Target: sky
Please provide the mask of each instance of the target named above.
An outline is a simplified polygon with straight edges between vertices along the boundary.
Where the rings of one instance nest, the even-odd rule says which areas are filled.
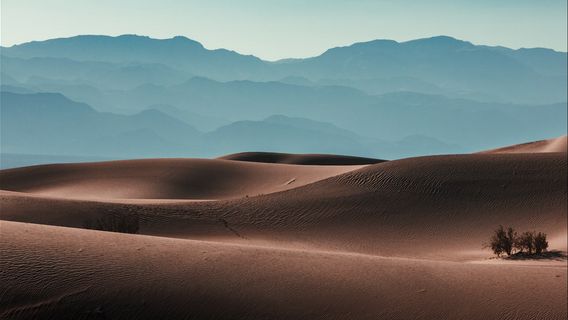
[[[279,0],[39,0],[1,0],[1,45],[6,46],[30,41],[86,34],[100,34],[109,35],[132,34],[146,35],[155,38],[166,38],[182,35],[200,42],[208,49],[226,48],[245,54],[252,54],[267,60],[307,57],[321,54],[328,48],[376,39],[390,39],[402,41],[439,35],[447,35],[478,44],[507,46],[512,48],[529,47],[544,47],[567,52],[567,0]]]

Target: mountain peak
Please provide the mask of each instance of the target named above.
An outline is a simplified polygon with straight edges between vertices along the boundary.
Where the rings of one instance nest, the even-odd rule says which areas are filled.
[[[471,42],[465,41],[449,36],[443,35],[439,35],[441,36],[436,36],[427,38],[423,38],[404,42],[404,44],[411,45],[431,45],[447,47],[452,47],[475,46]]]

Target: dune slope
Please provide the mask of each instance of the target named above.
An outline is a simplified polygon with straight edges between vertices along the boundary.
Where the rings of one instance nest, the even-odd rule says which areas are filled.
[[[460,319],[565,319],[567,315],[567,260],[511,261],[489,259],[491,252],[481,247],[498,224],[515,227],[518,231],[533,230],[547,232],[551,249],[567,251],[568,193],[568,153],[558,151],[561,138],[530,146],[512,146],[505,152],[419,157],[357,166],[349,159],[341,165],[328,165],[338,159],[305,156],[269,155],[268,160],[253,153],[227,159],[154,159],[37,166],[0,171],[0,319]],[[133,218],[139,225],[138,234],[125,234],[83,229],[95,220]]]
[[[292,189],[258,196],[206,202],[129,200],[97,201],[48,197],[42,194],[2,191],[2,219],[16,221],[78,227],[84,226],[86,219],[94,219],[109,214],[121,215],[136,214],[142,220],[140,232],[144,234],[197,239],[210,238],[229,241],[267,241],[281,245],[297,243],[310,247],[334,249],[373,254],[414,257],[440,257],[451,260],[461,260],[488,255],[479,249],[493,228],[500,224],[511,225],[520,229],[539,229],[548,233],[554,246],[562,250],[566,248],[567,188],[566,184],[567,166],[566,153],[542,153],[538,154],[486,154],[424,157],[393,161],[372,165]]]
[[[0,285],[3,293],[0,318],[9,319],[55,318],[60,319],[365,319],[512,319],[520,316],[524,319],[564,319],[566,315],[566,267],[545,268],[521,266],[466,264],[458,263],[385,258],[347,253],[292,250],[140,236],[8,222],[1,222]]]
[[[204,159],[145,159],[88,163],[44,165],[4,170],[0,171],[0,189],[62,198],[99,199],[188,199],[201,200],[224,199],[257,195],[281,191],[300,186],[342,173],[357,169],[357,166],[305,166],[279,165]]]
[[[561,152],[566,153],[568,148],[568,140],[566,135],[556,138],[550,139],[531,142],[515,145],[504,147],[486,151],[480,153],[532,153],[555,152]]]

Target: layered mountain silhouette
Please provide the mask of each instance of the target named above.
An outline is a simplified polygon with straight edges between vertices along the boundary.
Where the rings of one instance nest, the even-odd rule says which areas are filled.
[[[118,158],[164,156],[214,156],[223,154],[229,151],[251,150],[260,151],[284,151],[329,153],[333,151],[364,156],[375,156],[381,154],[391,157],[416,154],[425,151],[409,143],[391,142],[362,136],[328,123],[302,118],[293,118],[281,115],[275,115],[259,121],[238,121],[209,132],[201,132],[190,125],[155,109],[150,109],[131,115],[123,115],[99,112],[85,104],[72,101],[60,94],[47,93],[20,94],[2,91],[2,124],[2,152],[9,154],[26,154],[80,156],[87,160],[94,157],[113,157]],[[430,150],[434,145],[440,153],[451,148],[457,152],[462,150],[457,146],[450,146],[432,138],[434,144],[426,147]]]
[[[219,80],[276,80],[291,76],[303,77],[311,81],[320,81],[355,86],[373,93],[385,91],[368,85],[366,81],[377,84],[393,81],[400,83],[396,87],[409,89],[420,88],[428,93],[443,93],[514,102],[548,103],[566,101],[566,53],[541,48],[512,50],[507,48],[483,46],[445,36],[402,42],[387,40],[376,40],[328,50],[321,55],[313,58],[284,60],[274,63],[263,61],[253,56],[242,55],[225,49],[209,50],[196,41],[181,36],[162,40],[133,35],[117,36],[81,36],[26,43],[2,49],[2,54],[9,57],[29,59],[44,58],[66,59],[84,63],[95,61],[118,64],[136,63],[165,65],[175,70]],[[137,66],[122,71],[133,76],[145,72],[145,67]],[[59,60],[45,63],[71,63]]]
[[[70,100],[61,94],[51,93],[17,94],[8,92],[2,92],[1,119],[2,153],[21,153],[25,154],[113,156],[173,155],[195,142],[200,133],[188,124],[155,110],[147,110],[130,116],[98,112],[88,105]]]
[[[381,96],[384,107],[378,106],[360,109],[374,116],[360,123],[369,125],[369,133],[375,125],[375,131],[390,139],[380,138],[360,134],[355,130],[348,130],[327,122],[316,121],[306,118],[274,115],[258,120],[248,120],[236,121],[213,130],[202,131],[170,114],[176,112],[165,106],[155,106],[166,111],[149,109],[130,115],[125,115],[98,111],[86,104],[73,101],[58,93],[15,93],[3,91],[1,95],[2,103],[2,153],[104,157],[113,158],[175,156],[192,156],[209,157],[245,150],[305,153],[337,153],[369,157],[398,158],[426,154],[458,153],[469,150],[463,144],[448,142],[462,139],[473,144],[477,141],[500,132],[500,136],[494,140],[514,140],[518,135],[534,136],[562,131],[566,124],[566,106],[561,104],[544,106],[487,105],[470,101],[456,101],[436,96],[402,94]],[[401,129],[409,135],[398,137],[390,133]],[[434,121],[447,121],[446,126],[431,126]],[[454,137],[443,140],[435,137],[453,135]],[[195,116],[197,122],[209,117]],[[536,127],[530,122],[547,124]],[[451,105],[463,103],[462,108]],[[405,118],[405,122],[395,120]],[[549,126],[556,123],[557,127]]]
[[[377,40],[330,49],[317,57],[270,62],[224,49],[210,50],[193,40],[183,37],[161,40],[133,35],[115,36],[85,36],[31,42],[2,48],[2,153],[106,157],[163,156],[213,156],[244,151],[313,152],[343,154],[389,159],[426,154],[468,152],[566,134],[566,53],[541,48],[516,50],[478,45],[444,36],[404,42]]]

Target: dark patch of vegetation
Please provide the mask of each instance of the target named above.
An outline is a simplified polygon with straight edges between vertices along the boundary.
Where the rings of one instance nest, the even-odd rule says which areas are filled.
[[[568,256],[564,252],[556,250],[552,250],[536,254],[538,253],[529,254],[525,252],[517,252],[506,258],[506,259],[513,260],[551,260],[563,261],[568,260]]]
[[[487,247],[489,247],[499,258],[504,254],[510,257],[514,255],[519,256],[528,257],[536,255],[542,255],[547,252],[548,247],[548,243],[546,234],[541,232],[529,231],[524,232],[519,235],[517,233],[512,227],[504,228],[501,224],[494,232]]]
[[[87,220],[83,223],[84,228],[96,230],[115,232],[136,234],[139,230],[140,220],[138,214],[125,214],[105,213],[100,217],[96,219],[92,220]]]

